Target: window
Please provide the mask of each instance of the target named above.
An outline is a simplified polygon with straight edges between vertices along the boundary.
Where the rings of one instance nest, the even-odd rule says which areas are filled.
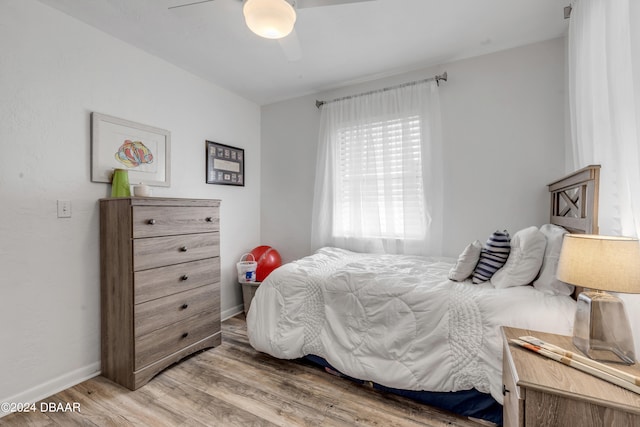
[[[358,234],[365,238],[416,239],[422,237],[425,232],[425,223],[421,152],[420,117],[415,116],[379,121],[338,130],[339,152],[338,179],[336,183],[335,201],[334,236],[351,237]]]
[[[333,246],[360,252],[396,253],[424,255],[441,253],[442,239],[442,156],[438,88],[435,81],[423,81],[333,101],[322,106],[315,182],[311,238],[311,247]]]

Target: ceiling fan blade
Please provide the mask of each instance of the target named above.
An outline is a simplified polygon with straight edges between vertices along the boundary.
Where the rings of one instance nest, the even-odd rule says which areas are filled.
[[[291,33],[285,37],[277,40],[281,47],[285,56],[289,62],[294,62],[298,61],[302,58],[301,47],[295,28],[295,26]]]
[[[315,7],[328,6],[339,5],[343,4],[365,2],[374,1],[376,0],[293,0],[294,6],[297,9],[310,8]]]
[[[168,0],[168,9],[172,9],[189,6],[210,2],[215,0],[190,0],[192,1],[186,0]]]

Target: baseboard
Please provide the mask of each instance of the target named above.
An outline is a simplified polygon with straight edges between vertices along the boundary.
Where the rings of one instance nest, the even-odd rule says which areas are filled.
[[[223,321],[235,316],[241,313],[243,313],[244,309],[244,306],[245,305],[241,304],[221,312],[221,320]]]
[[[100,375],[101,371],[101,363],[98,361],[82,368],[76,370],[60,376],[30,389],[10,397],[0,398],[0,402],[16,403],[35,403],[66,389],[74,386],[93,377]],[[243,312],[245,307],[241,304],[221,312],[221,316],[222,322]],[[10,413],[4,410],[4,408],[0,408],[0,419]]]
[[[0,398],[0,402],[15,403],[34,403],[45,399],[61,391],[71,387],[96,376],[100,375],[101,369],[101,363],[99,361],[52,379],[44,383],[13,396]],[[0,419],[10,413],[4,408],[0,408]]]

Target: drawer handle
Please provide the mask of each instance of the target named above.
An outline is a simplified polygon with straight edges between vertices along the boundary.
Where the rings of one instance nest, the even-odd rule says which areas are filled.
[[[188,308],[188,303],[187,305],[186,303],[182,305],[181,308],[182,310],[183,308],[183,310]]]
[[[182,339],[183,337],[183,339],[187,337],[189,334],[188,332],[184,332],[181,336]]]
[[[183,281],[189,280],[187,279],[189,278],[188,275],[184,275],[182,276],[181,276],[180,280]]]
[[[188,250],[189,249],[185,246],[180,247],[180,252],[187,252]]]
[[[150,219],[146,222],[150,225],[154,225],[156,224],[156,220],[154,219]]]
[[[205,220],[207,222],[213,222],[213,218],[211,217],[206,217]]]
[[[507,386],[503,384],[502,387],[502,392],[503,396],[507,396],[505,395],[510,392],[506,387]]]

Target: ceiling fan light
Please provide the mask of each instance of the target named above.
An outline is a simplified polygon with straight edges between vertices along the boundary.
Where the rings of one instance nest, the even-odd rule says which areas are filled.
[[[252,32],[262,37],[272,39],[278,39],[287,36],[293,29],[296,19],[296,14],[294,9],[291,4],[284,0],[247,0],[243,7],[243,12],[246,24]]]

